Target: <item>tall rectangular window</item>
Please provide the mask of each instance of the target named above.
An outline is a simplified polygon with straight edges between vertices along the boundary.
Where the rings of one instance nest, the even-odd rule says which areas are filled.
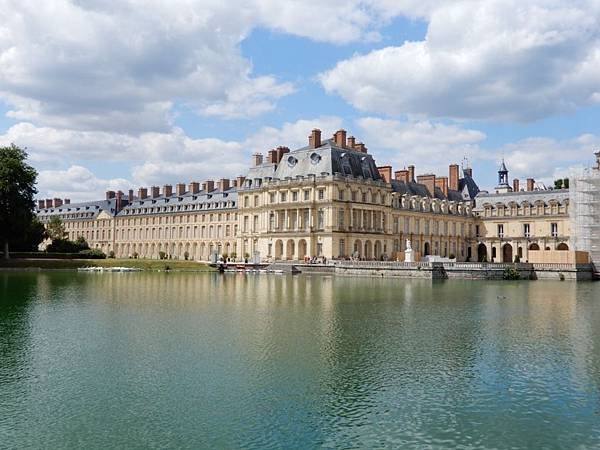
[[[319,209],[317,213],[317,227],[318,229],[322,229],[324,228],[325,220],[324,211],[323,209]]]
[[[551,223],[551,236],[553,237],[557,237],[558,235],[558,224],[556,223]]]
[[[527,224],[523,224],[523,236],[526,237],[530,237],[530,224],[526,223]]]
[[[339,209],[338,222],[339,228],[343,229],[344,227],[344,223],[345,213],[344,209]]]
[[[503,238],[504,236],[504,228],[503,224],[498,224],[497,227],[497,231],[498,237]]]

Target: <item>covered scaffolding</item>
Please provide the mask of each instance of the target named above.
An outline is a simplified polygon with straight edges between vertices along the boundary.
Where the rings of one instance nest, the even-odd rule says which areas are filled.
[[[597,270],[600,270],[600,152],[595,153],[597,159],[596,163],[596,167],[591,168],[574,170],[571,174],[570,179],[570,210],[571,230],[572,240],[575,246],[575,250],[582,251],[587,251]]]

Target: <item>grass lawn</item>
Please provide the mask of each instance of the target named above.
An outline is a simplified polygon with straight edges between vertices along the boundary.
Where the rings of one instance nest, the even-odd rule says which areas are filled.
[[[214,269],[206,264],[192,261],[178,260],[156,260],[134,259],[38,259],[12,259],[8,260],[0,259],[0,269],[4,268],[25,269],[29,268],[50,269],[76,269],[82,267],[120,267],[137,268],[145,270],[164,270],[166,269],[184,271],[213,271]]]

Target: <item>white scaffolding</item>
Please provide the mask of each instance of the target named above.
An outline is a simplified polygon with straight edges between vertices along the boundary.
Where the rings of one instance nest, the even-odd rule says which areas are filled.
[[[571,174],[570,179],[570,197],[569,201],[572,243],[574,242],[575,250],[586,251],[590,254],[591,259],[597,270],[600,270],[600,152],[595,155],[599,160],[596,168],[574,170]]]

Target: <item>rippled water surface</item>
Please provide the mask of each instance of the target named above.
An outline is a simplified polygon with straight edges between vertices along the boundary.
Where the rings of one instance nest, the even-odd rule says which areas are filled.
[[[63,448],[316,448],[587,448],[600,446],[600,283],[542,282],[443,282],[302,276],[132,273],[128,274],[0,273],[0,447]]]

